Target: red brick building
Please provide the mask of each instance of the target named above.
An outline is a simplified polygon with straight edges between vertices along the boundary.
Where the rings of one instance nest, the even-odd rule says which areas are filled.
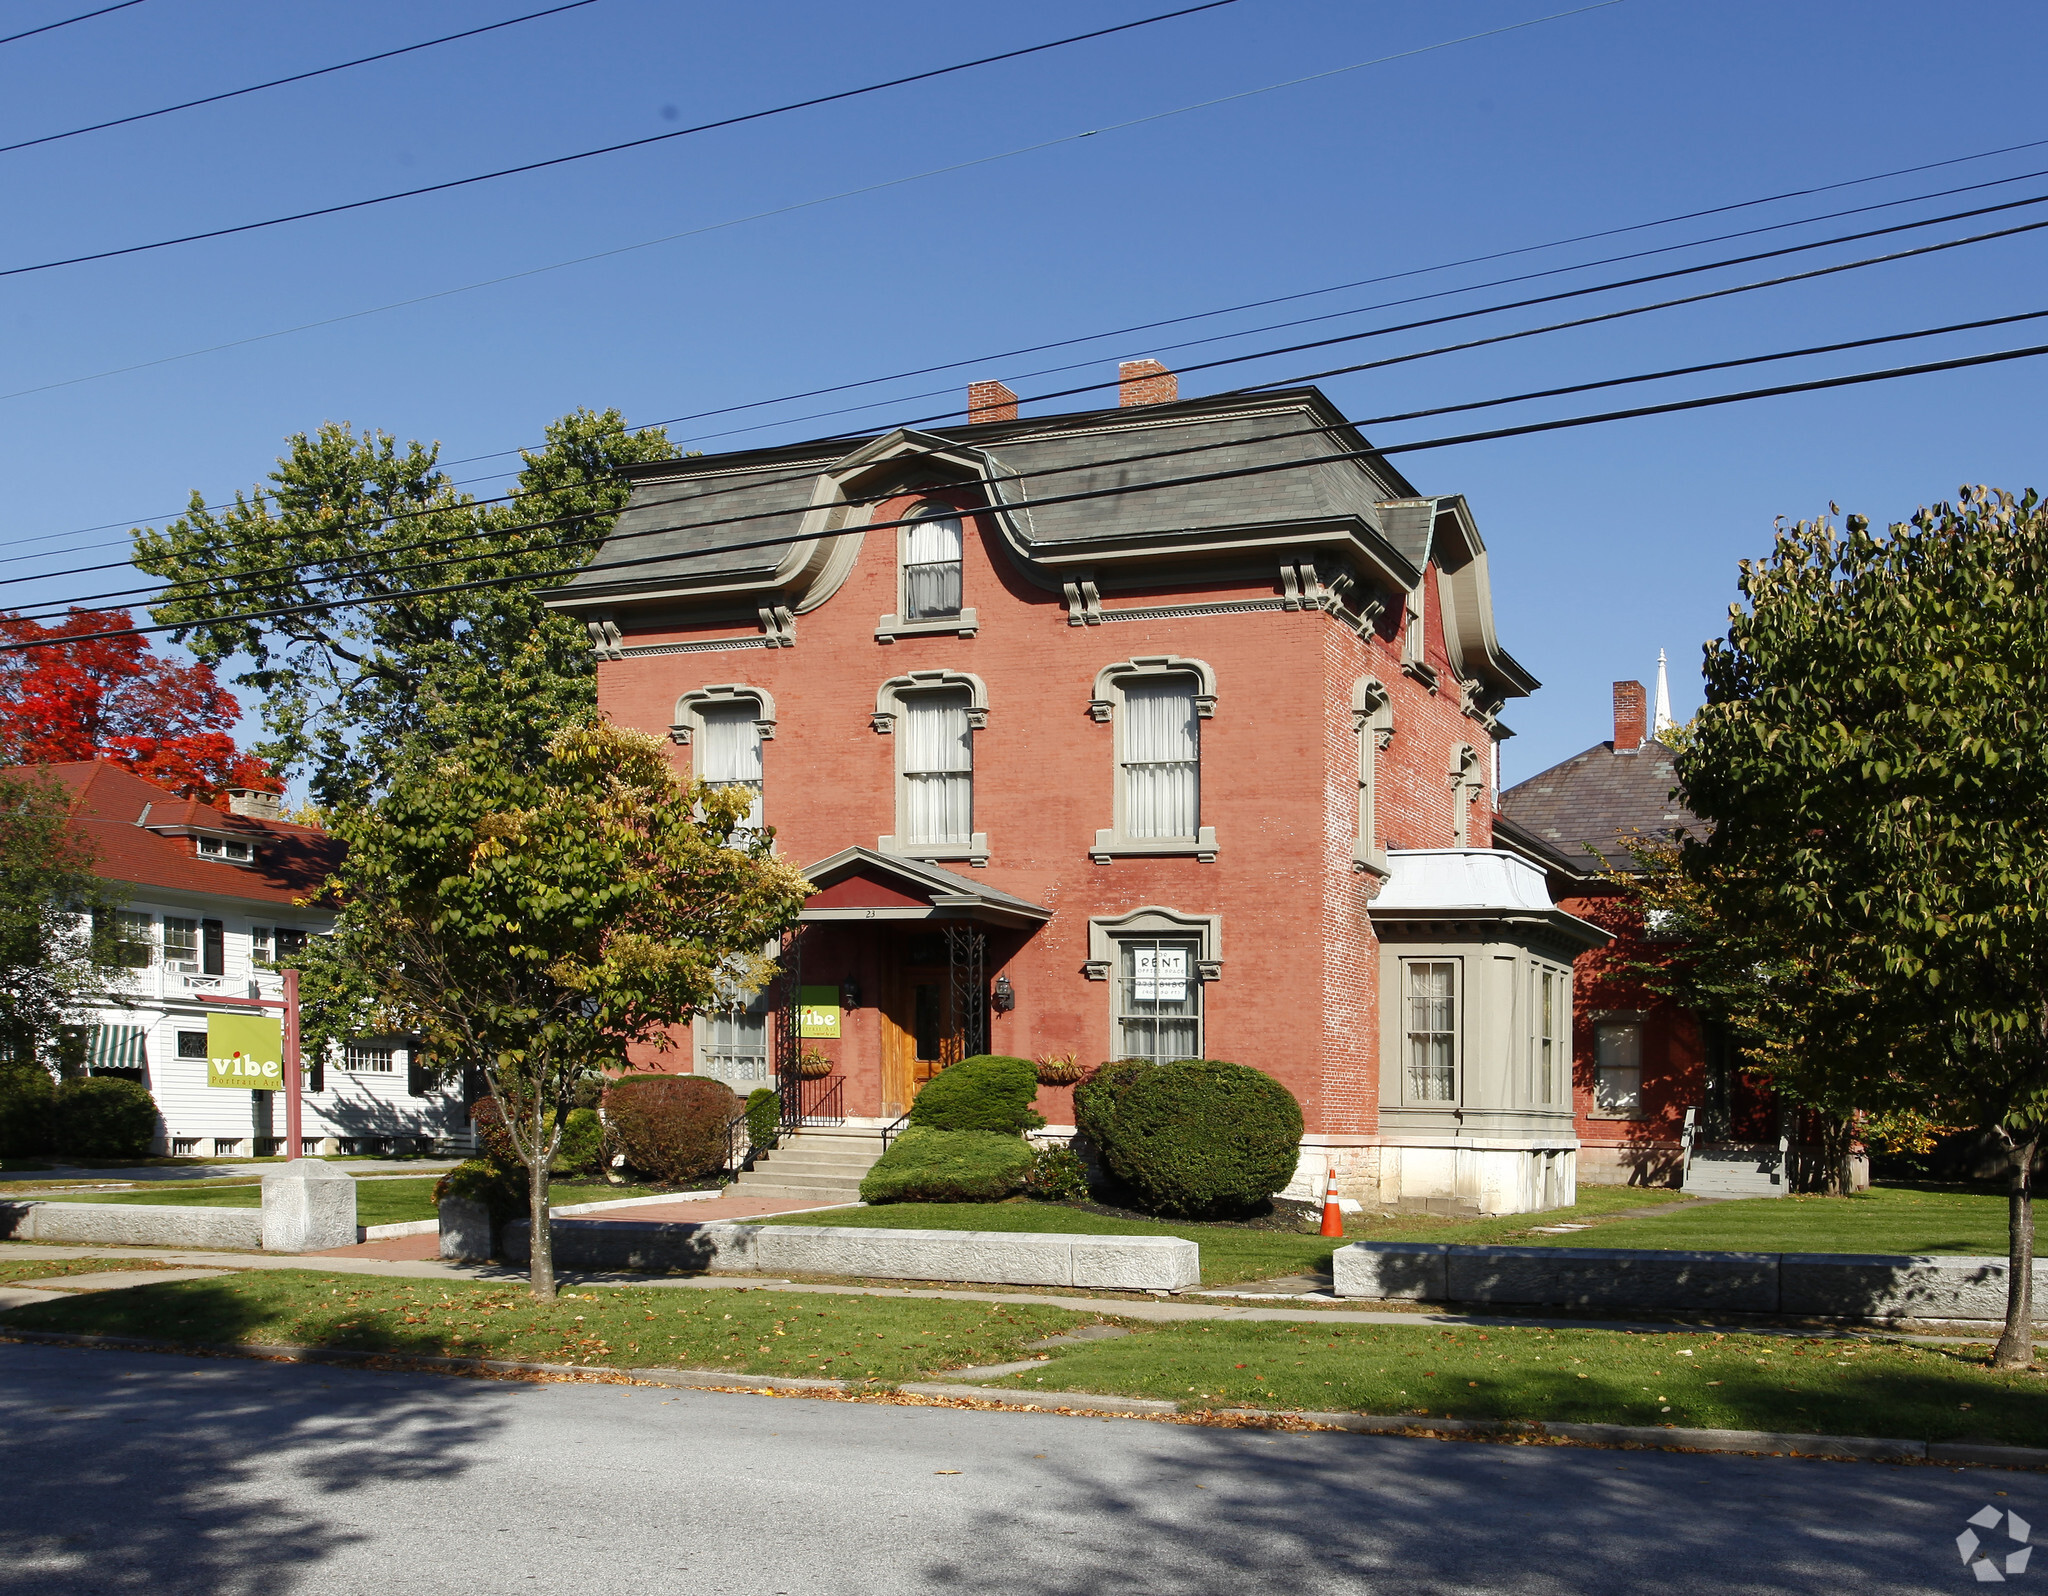
[[[1314,388],[1182,402],[1156,363],[1128,362],[1118,409],[1023,419],[1001,384],[973,385],[969,423],[630,467],[633,497],[592,566],[550,602],[587,622],[599,657],[599,704],[617,722],[669,734],[680,770],[757,789],[761,819],[817,884],[776,989],[697,1024],[692,1066],[740,1085],[776,1076],[807,1119],[878,1127],[898,1118],[931,1070],[980,1049],[1030,1057],[1225,1057],[1270,1071],[1297,1095],[1308,1126],[1298,1187],[1330,1167],[1340,1189],[1370,1202],[1514,1212],[1571,1201],[1576,1151],[1565,1066],[1572,957],[1605,934],[1553,906],[1537,867],[1492,845],[1500,709],[1538,684],[1494,638],[1485,546],[1463,498],[1417,491]],[[1072,1125],[1071,1091],[1047,1086],[1038,1105],[1054,1126]],[[825,1054],[831,1074],[796,1085],[801,1050]]]
[[[1625,884],[1641,870],[1628,844],[1667,841],[1701,826],[1679,797],[1673,751],[1653,737],[1641,682],[1613,683],[1613,737],[1502,793],[1494,840],[1545,869],[1553,896],[1568,913],[1608,930],[1614,940],[1578,956],[1572,1051],[1580,1179],[1592,1183],[1679,1185],[1684,1172],[1683,1130],[1686,1110],[1694,1109],[1700,1140],[1735,1144],[1761,1157],[1773,1153],[1781,1131],[1779,1106],[1738,1069],[1724,1036],[1693,1012],[1645,984],[1639,968],[1659,953],[1659,942]]]

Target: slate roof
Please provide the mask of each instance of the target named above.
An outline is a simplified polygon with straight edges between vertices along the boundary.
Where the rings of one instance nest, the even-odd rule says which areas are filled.
[[[926,434],[982,451],[994,462],[1002,499],[1011,502],[1336,455],[1363,444],[1317,390],[1304,389],[1220,403],[1213,399],[938,429]],[[665,573],[665,557],[689,557],[691,573],[769,573],[787,546],[713,554],[699,552],[737,542],[790,536],[813,501],[818,474],[861,447],[865,438],[844,439],[627,468],[635,491],[596,563],[633,560],[632,566],[583,571],[557,591],[564,596],[657,580]],[[1382,536],[1380,500],[1413,490],[1386,462],[1331,459],[1327,465],[1019,511],[1014,521],[1033,545],[1049,545],[1114,535],[1355,520]],[[1429,547],[1429,516],[1420,512],[1403,520],[1395,550],[1419,569]],[[1106,464],[1131,455],[1190,450],[1154,460]],[[1275,434],[1306,432],[1319,424],[1338,430],[1261,442]]]
[[[96,875],[104,880],[268,904],[289,904],[316,891],[340,860],[345,845],[318,828],[233,814],[178,795],[106,760],[12,768],[7,775],[47,778],[68,791],[70,826],[93,846]],[[166,835],[166,830],[187,827],[249,840],[254,846],[254,863],[239,864],[199,857],[192,835]]]
[[[1611,742],[1603,742],[1501,793],[1499,811],[1512,829],[1526,834],[1581,875],[1608,870],[1637,873],[1636,863],[1620,844],[1624,838],[1666,839],[1676,832],[1703,833],[1703,824],[1672,794],[1677,785],[1673,751],[1651,740],[1633,752],[1617,752]]]

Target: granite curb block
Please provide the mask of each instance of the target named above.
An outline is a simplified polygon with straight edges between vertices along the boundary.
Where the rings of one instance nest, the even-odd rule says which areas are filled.
[[[1803,1315],[1891,1321],[1996,1322],[2004,1318],[2008,1266],[2004,1258],[1952,1255],[1875,1255],[1768,1253],[1360,1242],[1337,1249],[1331,1256],[1335,1291],[1339,1298]],[[2036,1291],[2048,1291],[2048,1259],[2035,1263]]]
[[[375,1241],[438,1233],[440,1226],[440,1220],[431,1220],[356,1227],[359,1241]]]
[[[214,1208],[170,1205],[48,1202],[0,1203],[0,1236],[29,1241],[196,1249],[221,1248],[252,1251],[262,1248],[264,1225],[260,1208]],[[347,1242],[354,1241],[352,1221]]]
[[[893,1387],[825,1378],[741,1375],[715,1370],[633,1369],[610,1366],[541,1364],[429,1354],[229,1343],[177,1343],[162,1339],[38,1331],[0,1326],[0,1342],[225,1356],[336,1365],[395,1365],[436,1370],[565,1376],[612,1376],[645,1383],[740,1393],[778,1390],[888,1393],[976,1401],[1009,1408],[1184,1417],[1178,1402],[1065,1391],[1013,1392],[939,1382],[904,1382]],[[1467,1420],[1290,1410],[1222,1409],[1215,1416],[1262,1421],[1307,1423],[1330,1429],[1424,1439],[1448,1436],[1562,1441],[1603,1448],[1699,1451],[2048,1470],[2048,1449],[1804,1434],[1563,1423],[1520,1420]]]
[[[869,1228],[585,1219],[554,1226],[555,1264],[568,1269],[628,1269],[737,1270],[1114,1290],[1175,1291],[1199,1284],[1199,1247],[1178,1238],[1044,1233],[873,1229]],[[502,1252],[509,1263],[525,1262],[530,1246],[530,1222],[519,1221],[504,1227]]]

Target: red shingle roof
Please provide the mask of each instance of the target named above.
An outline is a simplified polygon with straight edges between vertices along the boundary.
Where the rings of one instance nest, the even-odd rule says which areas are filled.
[[[1611,742],[1602,743],[1501,793],[1498,811],[1516,828],[1548,846],[1579,872],[1600,872],[1603,868],[1633,875],[1639,868],[1623,846],[1624,840],[1666,840],[1681,832],[1704,836],[1706,828],[1674,794],[1677,783],[1672,750],[1650,740],[1633,752],[1617,752]]]
[[[173,793],[107,760],[15,767],[7,775],[47,779],[68,791],[71,828],[90,842],[96,859],[95,874],[106,880],[278,904],[292,903],[316,891],[344,854],[342,841],[316,828],[230,813]],[[251,842],[255,852],[254,863],[242,864],[199,857],[192,835],[166,835],[163,829],[187,827]]]

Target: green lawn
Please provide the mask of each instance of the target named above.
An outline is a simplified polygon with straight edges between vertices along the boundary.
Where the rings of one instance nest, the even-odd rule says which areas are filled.
[[[890,1382],[926,1377],[946,1368],[1016,1360],[1023,1344],[1098,1317],[1011,1301],[995,1304],[811,1296],[760,1289],[724,1291],[587,1288],[546,1305],[534,1302],[523,1283],[477,1285],[262,1269],[219,1279],[132,1288],[14,1310],[0,1317],[0,1327],[155,1337],[195,1343],[253,1342],[649,1367],[726,1368],[744,1374],[819,1375]]]
[[[2048,1435],[2048,1378],[2038,1371],[1994,1372],[1985,1367],[1985,1351],[1767,1337],[1518,1329],[1450,1330],[1253,1323],[1145,1325],[1128,1337],[1061,1349],[1045,1371],[988,1382],[1012,1389],[1042,1388],[1164,1398],[1201,1408],[1244,1406],[1465,1418],[1493,1418],[1769,1430],[1930,1440],[1972,1439],[2038,1447]]]
[[[10,1284],[87,1273],[176,1267],[147,1257],[60,1258],[41,1260],[30,1258],[12,1257],[0,1260],[0,1284]]]
[[[772,1217],[764,1224],[837,1225],[882,1228],[1175,1236],[1199,1243],[1204,1285],[1224,1286],[1306,1272],[1327,1271],[1329,1253],[1344,1242],[1311,1234],[1208,1223],[1115,1218],[1074,1205],[1019,1199],[998,1203],[904,1203]],[[1534,1223],[1585,1222],[1624,1208],[1638,1208],[1678,1199],[1677,1193],[1615,1187],[1583,1187],[1578,1207],[1503,1219],[1453,1220],[1407,1215],[1387,1219],[1349,1215],[1346,1240],[1426,1240],[1488,1242],[1520,1236]]]
[[[1876,1186],[1868,1193],[1845,1198],[1801,1195],[1722,1202],[1648,1219],[1620,1220],[1568,1235],[1528,1235],[1523,1244],[1663,1249],[1825,1253],[1907,1253],[2005,1255],[2007,1248],[2007,1201],[2003,1195],[1953,1189]]]
[[[261,1207],[260,1178],[112,1193],[70,1193],[38,1200],[173,1206],[240,1207]],[[438,1176],[413,1178],[357,1179],[357,1223],[364,1226],[426,1221],[438,1217],[432,1194]],[[601,1182],[554,1182],[550,1197],[555,1206],[661,1194],[650,1187],[614,1186]]]

